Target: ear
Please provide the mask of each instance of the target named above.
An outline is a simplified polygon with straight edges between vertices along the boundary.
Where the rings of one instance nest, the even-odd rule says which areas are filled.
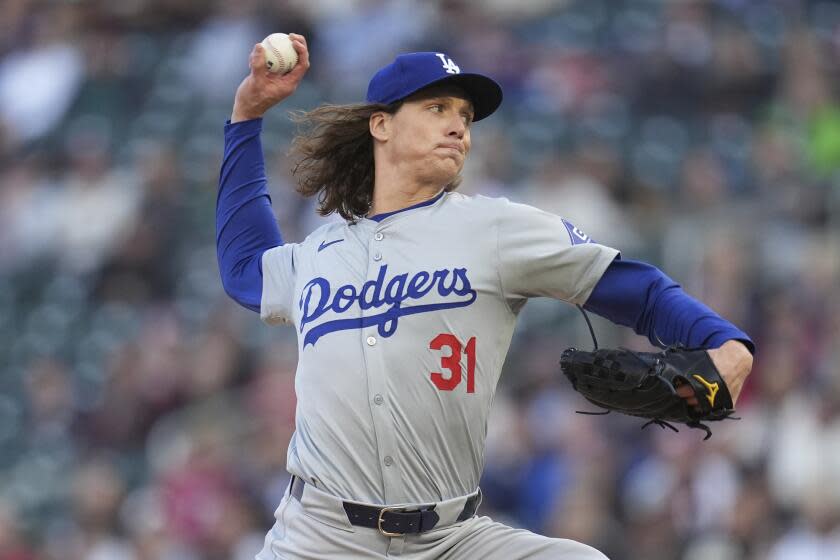
[[[391,131],[391,123],[392,115],[383,111],[379,111],[371,115],[369,119],[369,130],[372,137],[377,140],[382,141],[386,141],[389,139]]]

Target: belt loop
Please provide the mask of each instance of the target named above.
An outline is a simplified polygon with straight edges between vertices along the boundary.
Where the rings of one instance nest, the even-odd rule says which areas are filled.
[[[292,480],[290,484],[290,492],[291,496],[295,498],[302,503],[302,499],[304,490],[305,483],[302,479],[293,475]]]
[[[456,520],[458,522],[469,519],[475,515],[482,500],[482,494],[480,488],[476,494],[471,497],[466,501],[462,510]]]
[[[391,537],[388,547],[387,554],[390,556],[397,556],[401,555],[404,549],[406,539],[404,534],[398,535],[400,536]]]

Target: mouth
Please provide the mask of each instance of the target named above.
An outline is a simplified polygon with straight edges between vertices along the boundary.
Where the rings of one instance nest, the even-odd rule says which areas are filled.
[[[437,148],[441,148],[455,151],[460,154],[463,155],[464,152],[462,148],[459,144],[440,144]]]

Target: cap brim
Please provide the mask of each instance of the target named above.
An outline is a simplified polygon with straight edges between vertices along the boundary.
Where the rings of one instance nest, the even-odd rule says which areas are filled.
[[[466,92],[473,104],[474,114],[473,122],[481,120],[492,114],[501,104],[503,97],[502,89],[498,83],[489,77],[480,74],[462,73],[447,76],[427,84],[417,90],[412,94],[432,86],[450,83],[458,86]]]

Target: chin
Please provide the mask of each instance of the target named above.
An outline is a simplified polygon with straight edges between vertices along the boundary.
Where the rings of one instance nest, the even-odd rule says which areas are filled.
[[[434,172],[437,182],[444,185],[451,183],[460,173],[463,167],[461,164],[457,164],[452,159],[440,165],[435,168]]]
[[[411,170],[420,181],[427,184],[447,185],[458,176],[463,167],[464,162],[464,158],[457,158],[450,155],[442,155],[437,151],[422,159],[417,160],[412,166]]]

